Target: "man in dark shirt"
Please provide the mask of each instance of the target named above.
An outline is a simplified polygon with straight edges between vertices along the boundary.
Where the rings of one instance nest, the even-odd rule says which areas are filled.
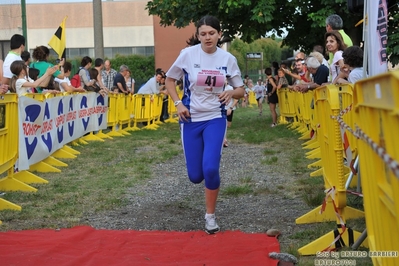
[[[120,68],[119,73],[116,74],[114,80],[113,84],[114,92],[117,90],[117,92],[122,93],[128,94],[129,92],[127,89],[125,78],[129,70],[129,68],[125,65],[121,65]]]
[[[306,63],[308,71],[313,75],[313,82],[304,83],[296,85],[295,84],[295,89],[302,92],[307,92],[308,90],[312,90],[322,85],[323,84],[328,82],[329,70],[325,65],[321,65],[319,61],[314,57],[309,57],[306,59]]]

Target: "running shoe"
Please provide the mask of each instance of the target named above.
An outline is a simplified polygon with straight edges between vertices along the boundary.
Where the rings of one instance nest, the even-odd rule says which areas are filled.
[[[205,221],[205,232],[208,234],[214,234],[220,231],[220,229],[216,222],[216,218],[214,214],[206,216]]]

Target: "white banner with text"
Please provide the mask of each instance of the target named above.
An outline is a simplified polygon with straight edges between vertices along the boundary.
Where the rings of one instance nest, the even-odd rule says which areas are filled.
[[[108,128],[107,126],[108,96],[104,97],[97,93],[87,93],[81,94],[61,96],[47,99],[42,102],[25,96],[19,97],[18,107],[19,111],[19,157],[17,165],[18,170],[27,170],[30,166],[43,160],[68,143],[77,139],[90,132]]]

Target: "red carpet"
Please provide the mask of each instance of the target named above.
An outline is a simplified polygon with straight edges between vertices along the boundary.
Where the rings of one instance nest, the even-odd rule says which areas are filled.
[[[58,231],[49,229],[5,232],[0,232],[0,262],[1,266],[18,265],[53,265],[57,266],[68,265],[74,266],[81,265],[181,265],[254,265],[273,266],[277,264],[277,260],[272,260],[267,256],[271,252],[279,252],[279,244],[277,238],[269,237],[265,234],[250,234],[237,231],[223,231],[214,235],[208,235],[203,231],[181,232],[153,231],[109,230],[96,230],[87,226],[80,226],[70,229],[63,229]]]

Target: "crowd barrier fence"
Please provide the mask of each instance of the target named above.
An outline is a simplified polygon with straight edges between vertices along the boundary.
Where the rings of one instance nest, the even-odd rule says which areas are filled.
[[[315,108],[314,112],[318,114],[319,125],[316,135],[320,147],[322,167],[322,172],[326,193],[326,197],[322,205],[295,220],[297,224],[331,221],[337,221],[337,228],[312,242],[299,249],[299,253],[303,255],[308,255],[315,254],[322,248],[328,249],[351,245],[354,243],[354,239],[359,237],[360,233],[353,230],[346,226],[346,219],[360,218],[364,216],[363,212],[354,208],[347,206],[347,191],[345,185],[348,172],[344,164],[344,153],[341,129],[341,125],[337,119],[348,103],[352,102],[352,90],[350,86],[342,87],[334,85],[329,85],[316,88],[314,92],[314,104]],[[311,108],[310,104],[305,104],[303,108]],[[302,111],[302,115],[307,112]]]
[[[353,103],[354,107],[355,127],[353,129],[357,136],[357,146],[359,150],[359,162],[362,184],[368,245],[370,250],[376,256],[372,256],[373,265],[384,266],[393,266],[398,265],[399,237],[399,140],[398,136],[399,128],[399,71],[395,71],[362,80],[355,84],[355,95]],[[377,251],[394,251],[397,255],[378,253]]]
[[[301,139],[307,139],[304,135],[309,134],[310,139],[303,144],[303,149],[311,149],[310,157],[314,159],[320,154],[320,160],[309,167],[321,167],[316,173],[323,176],[326,192],[326,196],[322,205],[297,219],[296,224],[330,221],[337,221],[337,228],[316,240],[299,249],[300,255],[312,255],[320,251],[329,249],[333,245],[337,248],[353,243],[354,239],[360,237],[360,233],[346,226],[346,219],[365,217],[368,237],[365,246],[369,246],[371,251],[399,251],[399,243],[397,237],[399,229],[399,145],[397,134],[399,130],[399,71],[359,81],[357,84],[323,86],[304,94],[283,89],[279,91],[281,115],[285,124],[289,117],[292,121],[289,127],[303,134]],[[6,177],[0,179],[0,190],[5,191],[17,190],[31,192],[38,191],[29,184],[38,183],[48,182],[29,171],[52,171],[51,166],[62,167],[68,165],[56,158],[75,158],[80,153],[66,145],[36,165],[32,165],[28,171],[15,172],[14,165],[18,157],[18,98],[15,93],[0,96],[0,174],[7,173]],[[140,130],[138,123],[145,123],[144,129],[157,129],[160,120],[163,99],[162,95],[135,95],[109,94],[108,99],[108,112],[107,125],[111,130],[106,134],[108,138],[125,135],[123,127],[128,131]],[[359,153],[365,212],[347,206],[347,190],[344,184],[351,170],[344,162],[350,165]],[[395,258],[378,256],[372,258],[375,265],[394,265]],[[0,198],[0,209],[22,210],[20,206]],[[26,95],[38,101],[44,101],[48,98],[61,96],[37,94]],[[169,114],[174,123],[177,110],[169,98]],[[102,139],[100,131],[86,136],[85,140],[93,140],[92,136]],[[250,104],[256,104],[255,94],[250,91],[249,100]],[[77,142],[84,143],[83,135]],[[315,108],[310,108],[313,101]],[[316,176],[315,172],[310,176]]]
[[[18,149],[17,145],[18,141],[18,126],[17,122],[18,106],[18,100],[16,94],[7,94],[5,95],[0,95],[0,144],[1,148],[0,157],[0,174],[7,173],[6,177],[0,179],[0,191],[6,191],[15,186],[30,187],[22,182],[13,178],[13,171],[9,172],[13,167],[17,157]],[[7,200],[0,198],[0,210],[9,209],[20,211],[21,207]]]

